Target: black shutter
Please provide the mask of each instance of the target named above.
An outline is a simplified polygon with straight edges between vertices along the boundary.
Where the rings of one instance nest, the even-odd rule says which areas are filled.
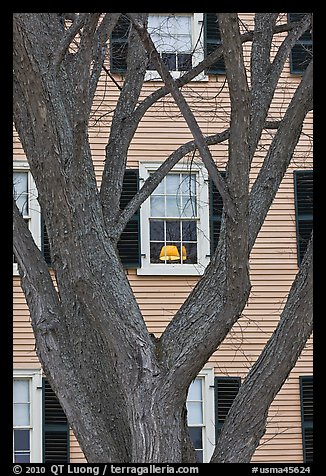
[[[41,250],[44,258],[49,267],[51,266],[51,262],[50,247],[49,240],[44,220],[41,214]]]
[[[215,421],[216,441],[220,433],[222,426],[228,413],[239,390],[241,383],[240,377],[215,377]]]
[[[209,192],[210,202],[209,206],[210,212],[210,251],[211,255],[213,255],[217,246],[220,234],[221,221],[222,217],[223,206],[223,202],[222,198],[215,185],[213,181],[210,178],[209,183]],[[222,171],[221,174],[224,179],[225,175],[225,171]]]
[[[138,210],[129,221],[121,235],[118,245],[119,256],[125,268],[138,268],[141,266],[140,247],[140,211]],[[123,210],[139,189],[139,173],[137,169],[127,169],[125,172],[121,197],[120,202],[120,208]]]
[[[300,385],[301,407],[302,438],[303,443],[303,447],[304,463],[313,463],[313,376],[306,376],[304,377],[300,377]]]
[[[69,463],[69,427],[67,419],[58,400],[49,383],[46,379],[43,379],[43,463]]]
[[[131,21],[122,14],[119,19],[111,34],[110,47],[110,68],[111,72],[116,73],[122,73],[126,72],[127,66],[126,62],[128,49],[128,40]]]
[[[205,58],[216,49],[221,43],[221,37],[218,22],[217,13],[204,13],[204,40]],[[225,59],[221,58],[210,66],[206,71],[206,74],[225,74],[225,65],[224,60]]]
[[[309,170],[304,171],[294,171],[294,189],[295,197],[296,219],[297,244],[298,264],[300,266],[309,242],[313,226],[313,171]]]
[[[292,74],[302,74],[306,69],[311,59],[312,55],[312,34],[308,29],[298,40],[295,44],[291,51],[290,56],[290,70]],[[301,20],[306,13],[289,13],[288,18],[289,22],[296,22]]]

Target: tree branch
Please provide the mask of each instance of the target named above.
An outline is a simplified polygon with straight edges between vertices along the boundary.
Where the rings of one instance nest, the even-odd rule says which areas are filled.
[[[128,16],[131,20],[143,43],[157,70],[179,108],[193,136],[202,159],[223,200],[226,213],[233,218],[235,214],[235,207],[224,180],[218,170],[199,126],[192,112],[183,95],[176,84],[167,67],[162,60],[153,43],[150,36],[147,31],[137,20],[133,14],[127,13]]]
[[[187,84],[199,74],[201,73],[215,62],[223,57],[223,45],[220,45],[202,61],[175,81],[177,86],[180,88]],[[134,120],[138,123],[149,108],[157,101],[168,94],[169,90],[166,85],[165,85],[155,91],[144,99],[139,105],[135,111]],[[274,34],[277,34],[289,31],[293,28],[294,23],[288,23],[275,26],[274,30]],[[249,31],[241,34],[241,44],[252,40],[254,31]]]
[[[23,287],[27,300],[32,300],[38,304],[34,306],[37,312],[32,314],[32,325],[36,336],[40,333],[45,333],[55,329],[59,321],[61,313],[59,298],[51,278],[48,267],[40,251],[36,245],[26,223],[22,217],[14,200],[13,202],[13,243],[14,253],[16,257]]]
[[[311,237],[305,256],[298,273],[293,283],[277,327],[261,354],[244,381],[234,401],[222,428],[211,462],[216,463],[234,463],[249,462],[261,438],[265,432],[268,409],[297,361],[313,329],[313,314],[312,310],[313,296],[313,260],[312,256],[313,238]],[[228,444],[232,440],[232,445]]]
[[[243,56],[238,20],[238,15],[235,13],[219,13],[218,17],[224,51],[224,56],[231,106],[230,133],[227,168],[228,187],[237,210],[237,216],[239,221],[238,228],[240,227],[241,241],[238,246],[244,246],[243,253],[248,256],[248,224],[247,220],[248,210],[249,168],[249,126],[250,120],[249,97],[249,90]]]
[[[197,150],[196,142],[193,140],[184,144],[174,151],[160,166],[155,172],[148,177],[136,195],[131,200],[121,213],[115,227],[116,235],[116,239],[118,239],[127,223],[140,206],[150,195],[169,171],[178,163],[180,159],[190,152]],[[213,145],[229,139],[229,129],[228,129],[220,133],[210,136],[205,137],[206,145]]]
[[[92,102],[94,97],[97,85],[103,66],[107,45],[107,41],[117,22],[121,13],[105,13],[104,17],[96,32],[94,40],[93,57],[93,67],[90,75],[89,88],[89,93],[90,101]]]
[[[194,139],[184,144],[177,149],[162,163],[160,167],[147,178],[140,189],[120,214],[115,226],[115,234],[113,238],[118,240],[123,230],[130,219],[144,201],[148,198],[164,177],[185,155],[198,149],[197,148]],[[224,131],[210,136],[205,137],[206,145],[215,145],[229,139],[230,133],[229,128]],[[267,121],[264,127],[267,129],[277,130],[282,121]]]
[[[255,19],[255,28],[251,56],[251,74],[252,78],[251,91],[251,114],[250,137],[250,160],[252,160],[262,133],[263,125],[266,119],[281,72],[293,46],[297,40],[309,26],[310,22],[310,18],[308,14],[299,22],[292,23],[288,34],[279,48],[275,57],[272,63],[270,61],[270,50],[274,32],[276,28],[271,28],[276,19],[275,14],[265,13],[257,13]],[[270,19],[272,19],[272,25],[270,25]]]
[[[272,142],[256,180],[251,189],[249,200],[249,249],[251,250],[273,200],[286,171],[292,157],[300,136],[304,119],[307,113],[312,107],[312,81],[313,65],[311,61],[291,101],[274,137]]]
[[[130,34],[127,59],[127,70],[124,83],[113,116],[108,143],[106,147],[106,156],[101,185],[100,193],[100,197],[107,229],[110,234],[114,232],[113,225],[120,210],[120,200],[123,178],[127,161],[128,150],[137,125],[134,118],[134,112],[142,87],[147,65],[147,57],[146,52],[138,36],[132,27]],[[137,19],[147,22],[147,14],[136,14]]]
[[[72,24],[65,33],[59,45],[52,58],[52,66],[57,70],[62,61],[72,41],[83,26],[86,20],[89,13],[79,13],[79,14]]]

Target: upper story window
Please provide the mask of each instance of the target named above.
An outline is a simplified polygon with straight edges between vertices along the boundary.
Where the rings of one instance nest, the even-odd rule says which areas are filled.
[[[159,14],[150,14],[148,21],[148,30],[155,45],[163,61],[170,71],[189,71],[192,67],[192,52],[193,48],[192,37],[192,15],[176,14],[169,15]],[[149,60],[147,70],[156,70]]]
[[[35,243],[41,248],[41,238],[40,215],[40,207],[37,199],[38,195],[35,183],[26,163],[24,162],[18,162],[14,164],[13,179],[13,195],[16,203],[33,236]],[[18,274],[16,261],[14,256],[14,265],[13,270],[14,274]]]
[[[189,70],[201,61],[221,43],[216,13],[151,13],[148,18],[148,30],[157,49],[173,77],[177,78],[185,72]],[[127,66],[126,60],[129,40],[130,22],[125,16],[121,15],[116,26],[112,32],[110,46],[110,68],[112,73],[125,73]],[[161,79],[149,57],[146,80]],[[225,74],[223,59],[212,65],[208,70],[209,74]],[[208,79],[204,72],[198,75],[195,80]]]
[[[207,170],[200,166],[193,166],[191,170],[187,170],[187,166],[181,164],[176,167],[166,176],[141,207],[141,224],[142,267],[136,271],[140,274],[202,274],[209,261],[210,250],[209,231],[209,216]],[[145,180],[160,164],[149,164],[143,163],[140,168],[140,177]]]

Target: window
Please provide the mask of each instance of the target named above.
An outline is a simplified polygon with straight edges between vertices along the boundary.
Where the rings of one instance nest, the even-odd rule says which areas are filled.
[[[214,450],[215,443],[214,428],[214,388],[213,384],[214,380],[214,373],[213,369],[203,369],[195,380],[190,385],[187,398],[187,413],[189,433],[196,452],[197,458],[199,462],[209,462]]]
[[[41,417],[42,417],[41,394],[41,375],[39,370],[27,371],[18,371],[14,370],[13,393],[13,461],[16,463],[38,463],[42,462]]]
[[[294,189],[295,199],[296,221],[297,245],[298,266],[300,266],[309,242],[311,236],[313,225],[313,171],[309,170],[294,171]]]
[[[35,242],[41,249],[41,237],[40,214],[40,207],[37,198],[37,190],[32,176],[28,169],[28,165],[24,162],[18,163],[18,162],[14,164],[13,181],[13,194],[17,205],[33,236]],[[18,271],[16,261],[14,256],[13,274],[18,274]]]
[[[186,165],[179,164],[167,175],[144,203],[141,208],[142,258],[142,267],[138,270],[138,274],[202,274],[209,261],[209,215],[207,173],[201,165],[193,165],[190,171]],[[160,164],[141,164],[140,171],[140,177],[145,180]]]
[[[313,462],[313,376],[304,376],[300,378],[300,386],[301,408],[302,437],[303,445],[303,457],[304,463],[309,463]]]
[[[170,71],[189,71],[192,67],[192,52],[193,48],[192,41],[192,15],[173,14],[169,15],[159,14],[150,14],[148,21],[148,31],[163,61]],[[155,70],[155,68],[149,60],[148,70]]]
[[[149,15],[148,22],[148,30],[155,45],[163,61],[167,66],[172,75],[176,78],[200,62],[204,57],[203,24],[203,13],[195,13],[191,14],[181,13],[154,13]],[[119,19],[111,35],[110,50],[110,70],[114,73],[125,73],[127,67],[126,60],[128,48],[128,40],[130,29],[130,23],[128,19],[122,15]],[[146,80],[161,79],[149,57],[146,76]],[[205,75],[202,73],[196,77],[196,80],[204,79]]]
[[[307,30],[298,40],[293,48],[292,48],[290,56],[290,70],[292,74],[302,74],[306,69],[312,57],[312,35],[310,30]],[[288,16],[290,22],[300,21],[307,13],[289,13]]]

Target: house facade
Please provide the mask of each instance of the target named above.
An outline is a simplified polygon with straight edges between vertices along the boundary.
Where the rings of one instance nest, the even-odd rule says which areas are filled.
[[[312,114],[308,113],[293,157],[253,248],[250,259],[251,294],[242,315],[220,347],[216,350],[189,389],[187,404],[190,433],[200,462],[208,462],[213,452],[216,438],[242,381],[260,354],[277,325],[291,285],[299,269],[312,229]],[[222,201],[200,160],[189,156],[178,163],[130,220],[120,239],[119,252],[131,285],[150,332],[159,337],[202,275],[218,243]],[[13,269],[14,395],[13,408],[14,462],[85,462],[84,457],[50,386],[44,378],[35,350],[35,343],[27,307],[14,258]],[[313,443],[312,438],[313,393],[312,342],[310,337],[297,363],[270,407],[267,428],[251,462],[288,463],[312,462]],[[192,139],[191,134],[172,99],[167,96],[158,101],[146,113],[139,125],[130,147],[121,203],[123,209],[148,176],[178,147]],[[149,27],[153,40],[174,77],[180,76],[211,52],[221,42],[215,14],[149,14]],[[129,23],[122,18],[112,33],[107,63],[99,84],[90,123],[89,134],[97,179],[100,184],[110,123],[125,72]],[[181,89],[194,112],[204,135],[211,135],[228,128],[230,108],[223,60],[219,61]],[[51,257],[37,196],[37,191],[18,137],[14,132],[14,192],[17,203],[50,267]],[[307,31],[295,45],[283,70],[269,113],[270,120],[278,120],[282,117],[307,65],[311,52],[311,34]],[[270,142],[270,132],[265,130],[251,168],[250,181],[254,183]],[[140,100],[146,97],[163,84],[150,64]],[[227,160],[227,141],[210,147],[214,159],[222,172]],[[243,30],[253,28],[254,14],[239,14]],[[249,75],[250,43],[244,43],[244,53]],[[299,19],[303,14],[285,14],[280,15],[280,23],[289,19]],[[284,37],[284,33],[275,37],[275,50]]]

